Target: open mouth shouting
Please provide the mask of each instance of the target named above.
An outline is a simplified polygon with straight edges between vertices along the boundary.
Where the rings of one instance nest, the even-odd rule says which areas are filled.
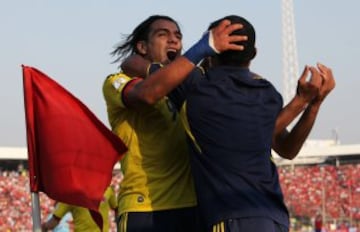
[[[175,49],[168,49],[167,52],[167,56],[170,61],[172,61],[177,57],[178,53],[179,52]]]

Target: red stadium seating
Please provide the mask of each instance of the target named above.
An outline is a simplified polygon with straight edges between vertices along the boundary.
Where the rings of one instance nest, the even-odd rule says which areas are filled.
[[[13,171],[0,171],[0,231],[32,231],[32,216],[31,195],[29,191],[29,182],[28,173],[25,171],[21,172]],[[41,217],[42,220],[46,220],[48,216],[53,210],[54,201],[46,196],[46,195],[40,192],[39,195],[40,199]],[[120,175],[115,175],[112,183],[116,190],[118,190],[118,186],[122,176]],[[116,227],[113,218],[111,226],[111,231],[116,231]],[[110,216],[114,218],[113,211]]]
[[[341,165],[337,167],[332,165],[311,166],[279,167],[279,176],[286,203],[290,211],[291,215],[303,217],[313,217],[318,213],[325,212],[326,217],[329,219],[350,218],[356,220],[360,220],[360,164],[350,164],[346,165]]]
[[[340,221],[345,219],[360,222],[360,164],[348,164],[339,166],[331,165],[301,166],[282,166],[278,167],[280,180],[286,203],[292,217],[298,217],[314,218],[316,214],[325,212],[326,219],[329,221],[334,220]],[[0,171],[0,231],[32,231],[31,204],[31,198],[29,190],[29,180],[26,171],[21,172],[15,171]],[[54,201],[49,198],[44,194],[40,193],[41,217],[43,221],[53,210]],[[114,186],[117,192],[122,175],[114,176],[112,185]],[[113,222],[111,226],[111,231],[116,231],[115,223]],[[110,216],[115,217],[112,213]]]

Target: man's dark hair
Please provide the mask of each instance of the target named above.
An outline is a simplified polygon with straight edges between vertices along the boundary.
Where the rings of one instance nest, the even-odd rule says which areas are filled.
[[[173,22],[179,29],[180,31],[180,28],[178,24],[175,20],[170,17],[162,15],[152,15],[138,25],[133,31],[130,35],[125,36],[125,38],[111,53],[111,55],[116,57],[116,59],[112,62],[114,63],[118,62],[129,55],[134,54],[138,52],[136,46],[139,41],[147,41],[151,28],[151,26],[155,21],[160,20],[167,20]]]
[[[233,32],[232,35],[245,35],[248,37],[248,41],[239,42],[235,43],[244,46],[244,50],[240,51],[229,50],[221,53],[217,57],[220,63],[226,65],[233,65],[237,66],[242,65],[246,65],[254,58],[256,54],[255,41],[255,30],[251,23],[244,18],[236,15],[229,15],[214,22],[209,25],[209,30],[217,26],[222,20],[227,19],[231,21],[231,24],[239,23],[243,25],[243,28]]]

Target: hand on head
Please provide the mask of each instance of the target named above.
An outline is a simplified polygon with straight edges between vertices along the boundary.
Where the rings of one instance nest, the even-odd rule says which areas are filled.
[[[218,53],[228,50],[236,50],[240,51],[244,50],[244,46],[236,44],[236,42],[240,42],[245,41],[247,40],[247,36],[241,35],[231,35],[233,32],[242,28],[243,28],[243,25],[239,24],[231,24],[230,20],[225,19],[217,26],[210,30],[210,46],[212,46],[212,41],[215,49]]]
[[[235,24],[231,24],[230,20],[222,20],[217,26],[213,27],[210,31],[205,33],[202,38],[189,49],[185,52],[184,56],[188,58],[194,65],[199,63],[202,59],[228,50],[236,50],[240,51],[244,50],[244,45],[234,44],[237,42],[247,41],[247,36],[241,35],[233,35],[232,33],[237,30],[241,29],[243,26],[237,23]]]

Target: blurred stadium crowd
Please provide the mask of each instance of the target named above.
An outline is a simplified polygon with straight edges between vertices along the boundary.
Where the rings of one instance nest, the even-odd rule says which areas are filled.
[[[0,171],[0,232],[27,232],[32,231],[33,227],[32,218],[32,213],[31,198],[28,171],[21,168],[16,171]],[[39,195],[40,200],[41,220],[46,220],[53,210],[55,201],[49,198],[44,193],[40,192]],[[111,185],[114,186],[115,191],[118,191],[120,181],[122,180],[122,176],[120,172],[117,172],[113,177]],[[114,212],[110,212],[108,216],[112,218],[111,231],[115,232],[116,228]]]
[[[301,166],[285,166],[279,167],[279,175],[282,188],[289,211],[292,218],[302,222],[302,224],[311,224],[317,214],[324,215],[324,225],[328,231],[341,231],[338,227],[359,227],[360,217],[360,163],[352,163],[354,164],[334,165],[325,164],[323,165]]]
[[[314,217],[319,214],[324,218],[323,226],[329,231],[349,231],[350,226],[360,231],[359,227],[360,221],[360,163],[354,163],[343,165],[322,165],[300,166],[279,166],[279,175],[286,203],[289,209],[292,220],[292,226],[291,231],[313,231]],[[28,173],[25,168],[20,167],[18,170],[0,170],[0,231],[8,232],[19,231],[32,231],[32,224],[31,195],[29,191],[29,182]],[[41,220],[46,219],[52,211],[54,206],[54,201],[42,193],[39,193],[41,209]],[[112,180],[112,184],[118,192],[118,185],[122,178],[121,173],[117,173]],[[116,231],[113,211],[109,216],[113,218],[111,227],[111,231]]]

